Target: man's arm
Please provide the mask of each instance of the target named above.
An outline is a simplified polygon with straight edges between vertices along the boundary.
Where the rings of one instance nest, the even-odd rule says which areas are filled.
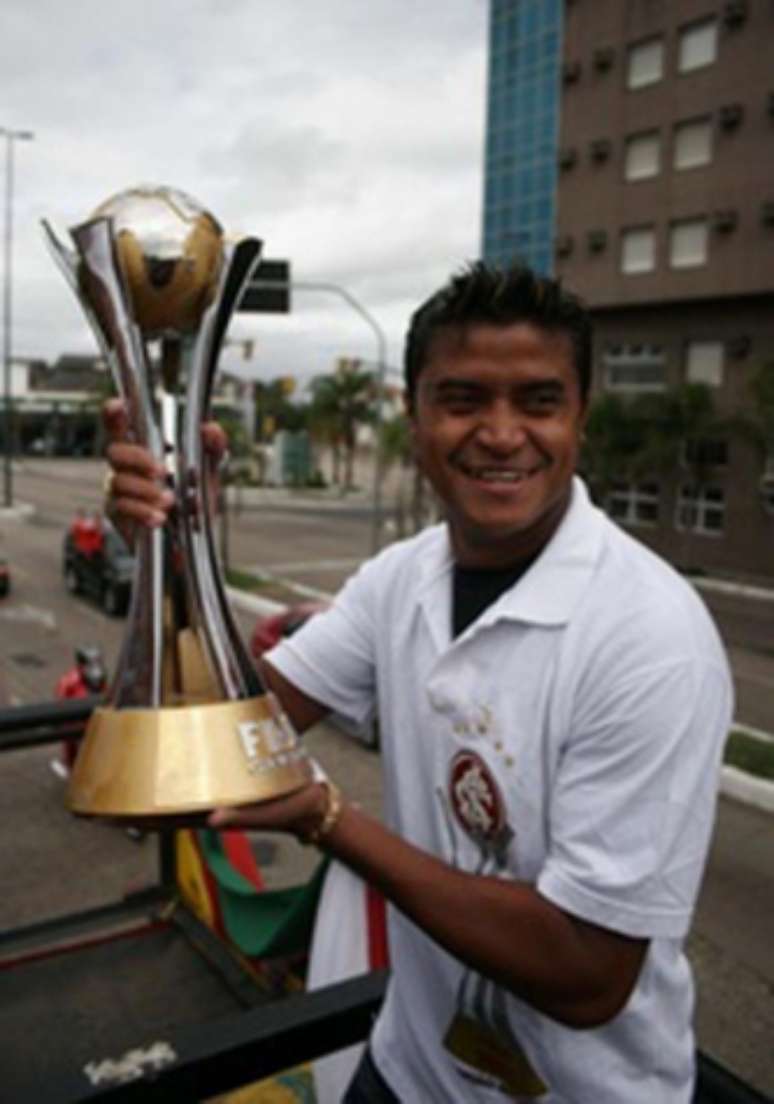
[[[302,733],[325,717],[330,711],[326,706],[302,692],[281,674],[277,669],[264,659],[257,665],[264,685],[275,694],[298,733]]]
[[[624,1006],[636,982],[649,941],[634,939],[581,920],[558,908],[528,884],[461,872],[402,839],[358,808],[345,802],[338,820],[322,842],[323,848],[381,891],[402,912],[453,955],[552,1018],[576,1028],[592,1027],[608,1021]],[[214,828],[239,827],[286,831],[304,837],[321,823],[328,805],[325,787],[315,784],[289,797],[247,808],[218,810],[209,821]],[[261,674],[300,732],[321,718],[327,710],[296,687],[268,661],[261,663]]]
[[[345,802],[339,819],[323,841],[324,849],[382,891],[386,898],[457,959],[500,984],[544,1014],[573,1028],[595,1027],[609,1020],[624,1006],[636,982],[648,945],[647,940],[633,939],[575,918],[552,904],[530,885],[461,872],[400,838],[359,809]],[[283,830],[303,836],[320,823],[327,807],[324,787],[315,784],[292,796],[249,808],[220,810],[211,817],[210,826]]]

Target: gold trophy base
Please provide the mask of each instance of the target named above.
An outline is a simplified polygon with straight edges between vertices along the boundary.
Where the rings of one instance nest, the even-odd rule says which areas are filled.
[[[285,795],[303,787],[314,779],[311,760],[274,699],[264,694],[256,698],[212,704],[146,709],[98,708],[93,712],[77,755],[68,790],[68,807],[77,814],[152,827],[166,828],[201,825],[213,808],[252,804]]]

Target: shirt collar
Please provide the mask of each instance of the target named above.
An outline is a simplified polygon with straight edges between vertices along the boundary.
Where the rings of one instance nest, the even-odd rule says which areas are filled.
[[[559,625],[567,623],[586,590],[604,543],[605,515],[591,503],[585,484],[577,476],[573,479],[570,503],[556,531],[540,555],[518,582],[487,608],[462,636],[503,619],[543,625]],[[452,555],[447,525],[434,528],[434,536],[421,556],[419,567],[420,577],[419,600],[438,644],[448,643],[450,638],[450,586]]]

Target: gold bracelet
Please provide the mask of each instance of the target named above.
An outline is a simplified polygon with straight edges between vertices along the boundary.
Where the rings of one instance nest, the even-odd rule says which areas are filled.
[[[321,783],[325,788],[327,797],[325,813],[319,823],[307,833],[301,836],[301,842],[306,845],[315,846],[331,833],[340,818],[343,807],[343,800],[341,792],[335,784],[328,779],[323,779]]]

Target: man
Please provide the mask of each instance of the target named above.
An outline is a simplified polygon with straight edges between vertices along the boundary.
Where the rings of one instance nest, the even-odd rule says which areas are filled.
[[[104,693],[107,675],[105,663],[101,647],[97,645],[78,646],[74,653],[75,664],[57,680],[54,696],[59,700],[78,699]],[[50,760],[51,769],[59,778],[67,779],[73,769],[80,741],[73,739],[65,739],[62,744],[61,757]]]
[[[347,1101],[457,1102],[537,1099],[554,1104],[688,1104],[693,1083],[692,982],[682,951],[710,839],[719,764],[732,710],[727,663],[710,619],[689,584],[594,509],[575,470],[586,411],[590,374],[590,323],[580,303],[556,284],[517,267],[502,273],[477,263],[453,279],[415,313],[406,343],[408,408],[417,460],[445,505],[447,522],[384,550],[347,583],[331,609],[268,655],[263,674],[300,731],[332,709],[360,721],[378,704],[385,776],[386,826],[376,823],[325,783],[248,810],[218,810],[211,825],[282,829],[321,846],[382,891],[390,902],[390,989]],[[113,510],[123,523],[160,524],[169,505],[161,468],[123,439],[123,415],[112,409]]]

